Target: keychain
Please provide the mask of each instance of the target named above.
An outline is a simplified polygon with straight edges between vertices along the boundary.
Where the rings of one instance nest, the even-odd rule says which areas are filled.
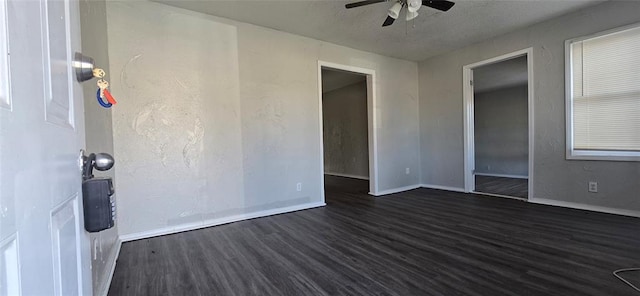
[[[101,106],[105,108],[109,108],[117,103],[113,97],[108,90],[109,82],[104,79],[105,74],[106,75],[105,71],[99,68],[95,68],[93,72],[94,77],[98,78],[97,84],[98,88],[96,95],[96,99]],[[106,98],[107,102],[104,101]]]

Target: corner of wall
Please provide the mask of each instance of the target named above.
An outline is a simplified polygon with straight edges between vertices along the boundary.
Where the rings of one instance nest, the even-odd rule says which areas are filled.
[[[83,0],[79,2],[80,18],[80,29],[83,54],[94,58],[96,66],[106,71],[107,75],[106,80],[115,78],[114,74],[110,76],[107,33],[106,0]],[[110,109],[104,109],[95,102],[95,81],[90,81],[82,84],[84,101],[85,125],[85,150],[91,153],[105,152],[114,155],[113,138],[112,115]],[[114,228],[98,233],[90,233],[92,259],[91,263],[93,288],[93,295],[106,295],[108,288],[120,247],[120,243],[118,239],[117,223]],[[104,172],[96,172],[96,175],[115,178],[115,171],[118,165],[116,160],[116,165],[111,170]]]
[[[102,274],[102,278],[98,281],[99,285],[97,289],[93,289],[98,293],[93,293],[100,296],[107,296],[113,276],[115,271],[117,260],[119,256],[122,244],[122,239],[117,238],[115,246],[110,253],[106,261],[107,263],[106,268],[106,272]]]
[[[418,175],[419,183],[423,183],[425,180],[423,179],[424,173],[422,158],[423,159],[422,153],[423,151],[422,137],[423,139],[422,130],[423,132],[422,124],[421,105],[421,101],[422,101],[421,97],[420,86],[421,81],[420,76],[420,62],[416,62],[416,68],[417,72],[416,73],[417,77],[416,79],[417,83],[416,88],[417,86],[416,94],[417,92],[417,112],[418,134],[419,137],[418,142],[418,158],[419,170]]]

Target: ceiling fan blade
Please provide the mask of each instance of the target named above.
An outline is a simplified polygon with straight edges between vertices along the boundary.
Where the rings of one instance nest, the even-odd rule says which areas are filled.
[[[443,0],[422,0],[422,5],[430,7],[439,10],[443,11],[447,11],[452,8],[455,4],[454,2]]]
[[[352,8],[378,3],[382,2],[386,2],[388,0],[364,0],[366,1],[362,1],[350,3],[345,5],[345,6],[347,9]]]
[[[382,26],[383,27],[391,25],[395,20],[395,19],[389,16],[388,15],[384,22]]]

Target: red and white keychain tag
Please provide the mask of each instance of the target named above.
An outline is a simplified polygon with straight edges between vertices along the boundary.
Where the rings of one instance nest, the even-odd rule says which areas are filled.
[[[104,70],[97,68],[93,70],[94,77],[99,78],[97,82],[98,89],[96,94],[96,98],[98,102],[101,106],[105,108],[109,108],[113,105],[117,104],[116,100],[113,97],[108,90],[109,82],[103,78],[106,74]],[[106,100],[108,102],[105,102],[105,98]]]

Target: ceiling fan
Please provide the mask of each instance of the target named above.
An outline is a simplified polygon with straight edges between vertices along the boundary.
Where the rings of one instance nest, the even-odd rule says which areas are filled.
[[[382,25],[383,27],[391,25],[398,18],[402,8],[406,6],[407,7],[406,18],[407,21],[414,19],[418,16],[418,11],[422,5],[443,11],[447,11],[456,4],[450,1],[442,0],[396,0],[392,7],[389,10],[387,17]],[[367,0],[363,1],[355,2],[344,5],[348,9],[388,1],[390,0]]]

